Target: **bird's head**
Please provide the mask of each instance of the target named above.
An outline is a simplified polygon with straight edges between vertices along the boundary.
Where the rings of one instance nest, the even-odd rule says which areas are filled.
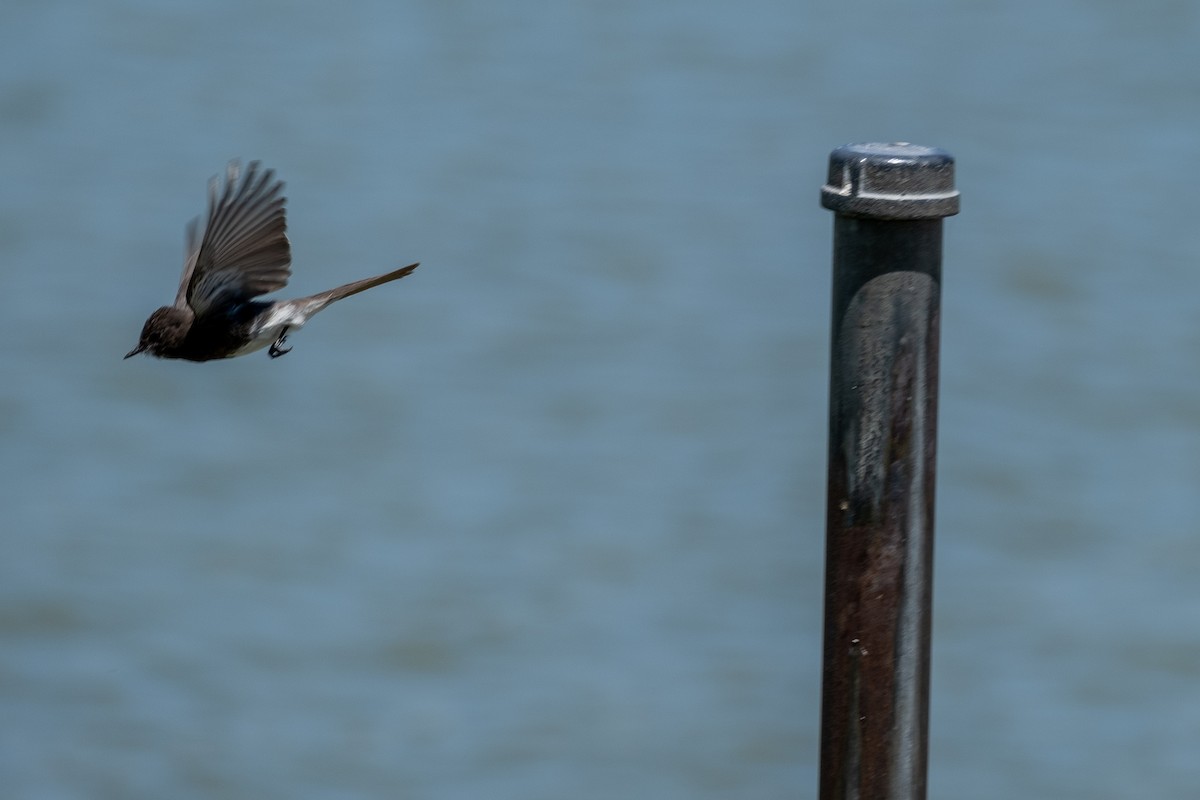
[[[127,359],[144,351],[156,356],[161,355],[179,345],[185,336],[190,326],[191,317],[186,311],[170,306],[157,309],[147,320],[142,330],[137,346],[123,357]]]

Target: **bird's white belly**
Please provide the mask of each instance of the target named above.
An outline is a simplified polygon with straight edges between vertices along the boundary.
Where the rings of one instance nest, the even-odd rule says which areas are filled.
[[[310,315],[305,308],[299,308],[291,303],[273,307],[261,324],[254,332],[253,338],[246,344],[229,356],[234,357],[257,351],[272,344],[286,331],[289,335],[299,330],[307,320]]]

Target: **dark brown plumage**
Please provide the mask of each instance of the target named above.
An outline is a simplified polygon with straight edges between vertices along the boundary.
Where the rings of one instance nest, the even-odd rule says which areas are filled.
[[[202,237],[197,238],[197,220],[188,225],[184,269],[174,304],[157,309],[145,323],[138,344],[125,358],[144,352],[160,357],[204,361],[241,355],[269,346],[269,355],[273,358],[291,351],[282,347],[289,333],[300,328],[309,318],[335,301],[407,275],[417,267],[416,263],[391,272],[354,282],[310,296],[290,300],[264,301],[254,298],[285,287],[290,276],[291,251],[286,232],[284,182],[275,180],[273,170],[259,171],[259,161],[249,162],[243,176],[237,161],[230,162],[222,191],[217,178],[210,181],[207,222]]]

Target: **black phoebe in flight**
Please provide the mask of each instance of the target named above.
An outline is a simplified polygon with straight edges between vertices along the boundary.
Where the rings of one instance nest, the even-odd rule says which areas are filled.
[[[259,171],[259,161],[250,162],[242,176],[237,161],[230,162],[223,191],[218,195],[218,179],[210,181],[207,223],[202,237],[197,239],[197,219],[188,225],[183,276],[174,305],[160,308],[147,319],[137,345],[125,358],[144,352],[160,357],[203,361],[238,356],[269,346],[268,353],[273,359],[290,351],[282,347],[289,332],[299,329],[309,318],[333,302],[412,273],[416,264],[300,299],[267,301],[253,299],[286,286],[290,275],[291,251],[287,235],[282,181],[274,180],[273,170]]]

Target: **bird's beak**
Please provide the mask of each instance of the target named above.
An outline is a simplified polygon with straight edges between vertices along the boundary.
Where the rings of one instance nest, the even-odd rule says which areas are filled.
[[[122,358],[127,359],[144,351],[146,346],[140,342],[137,347],[132,350]]]

